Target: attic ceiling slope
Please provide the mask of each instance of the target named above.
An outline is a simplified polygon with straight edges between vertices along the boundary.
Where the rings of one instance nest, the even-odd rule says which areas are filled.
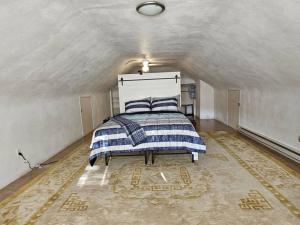
[[[300,82],[300,2],[293,0],[274,1],[270,0],[226,0],[222,1],[216,0],[174,0],[162,1],[167,8],[163,14],[153,17],[146,17],[138,14],[135,10],[136,5],[141,2],[134,0],[103,0],[79,1],[57,0],[11,1],[5,0],[0,2],[0,27],[1,37],[0,46],[2,50],[0,54],[0,94],[62,94],[83,93],[107,89],[116,82],[116,74],[131,70],[132,65],[125,65],[129,59],[139,58],[144,53],[152,59],[167,58],[175,59],[173,65],[186,71],[196,78],[200,78],[215,86],[233,86],[242,87],[266,85],[279,86],[299,86]]]

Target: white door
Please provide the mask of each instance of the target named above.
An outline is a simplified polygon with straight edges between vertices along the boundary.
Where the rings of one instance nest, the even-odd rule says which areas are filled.
[[[85,97],[80,97],[81,116],[82,122],[82,129],[83,135],[86,135],[93,130],[93,125],[92,112],[91,97],[89,96],[83,96]]]
[[[236,129],[238,128],[239,124],[239,114],[240,96],[240,90],[228,90],[228,125],[233,128]]]

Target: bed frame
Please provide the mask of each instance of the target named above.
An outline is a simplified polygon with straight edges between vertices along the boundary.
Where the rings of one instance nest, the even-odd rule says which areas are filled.
[[[111,152],[106,152],[104,156],[105,160],[104,161],[106,166],[108,166],[109,162],[112,158],[114,155],[114,157],[135,156],[139,156],[144,155],[144,159],[145,165],[147,165],[151,154],[151,164],[154,164],[155,160],[155,156],[159,155],[163,155],[182,154],[190,154],[192,159],[192,163],[194,163],[194,156],[191,152],[185,151],[187,152],[175,152],[177,151],[168,152],[165,150],[160,152],[159,150],[151,151],[147,150],[149,151],[143,151],[139,152],[142,154],[132,153],[134,154],[125,154],[127,153],[122,154],[118,153],[119,154],[114,154]]]
[[[169,152],[166,150],[161,151],[157,150],[158,151],[151,151],[151,158],[152,164],[154,164],[155,158],[155,156],[160,155],[167,155],[182,154],[190,154],[191,156],[192,163],[194,163],[195,162],[194,157],[194,156],[191,152],[185,151],[187,152],[181,151],[177,151],[179,152],[175,151]]]

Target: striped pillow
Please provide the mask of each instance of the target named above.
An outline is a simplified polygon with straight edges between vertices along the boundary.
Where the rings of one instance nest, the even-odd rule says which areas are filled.
[[[178,111],[178,99],[175,97],[170,97],[166,98],[153,98],[151,105],[152,112],[153,111]]]
[[[151,107],[150,98],[146,98],[144,99],[138,100],[134,100],[126,102],[125,103],[125,112],[127,113],[144,112],[151,111]]]

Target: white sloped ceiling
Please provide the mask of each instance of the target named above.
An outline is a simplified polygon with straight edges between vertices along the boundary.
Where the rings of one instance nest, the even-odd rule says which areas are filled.
[[[242,86],[281,85],[294,86],[300,84],[300,2],[296,0],[283,0],[279,1],[269,0],[163,0],[167,10],[162,14],[154,17],[147,17],[137,14],[134,7],[141,1],[133,0],[91,0],[87,1],[77,0],[3,0],[0,4],[0,93],[28,95],[35,94],[61,94],[84,93],[107,89],[116,83],[116,75],[136,68],[136,63],[125,63],[129,60],[140,59],[144,54],[152,61],[162,61],[166,67],[177,68],[194,77],[202,79],[214,86],[238,87]]]

